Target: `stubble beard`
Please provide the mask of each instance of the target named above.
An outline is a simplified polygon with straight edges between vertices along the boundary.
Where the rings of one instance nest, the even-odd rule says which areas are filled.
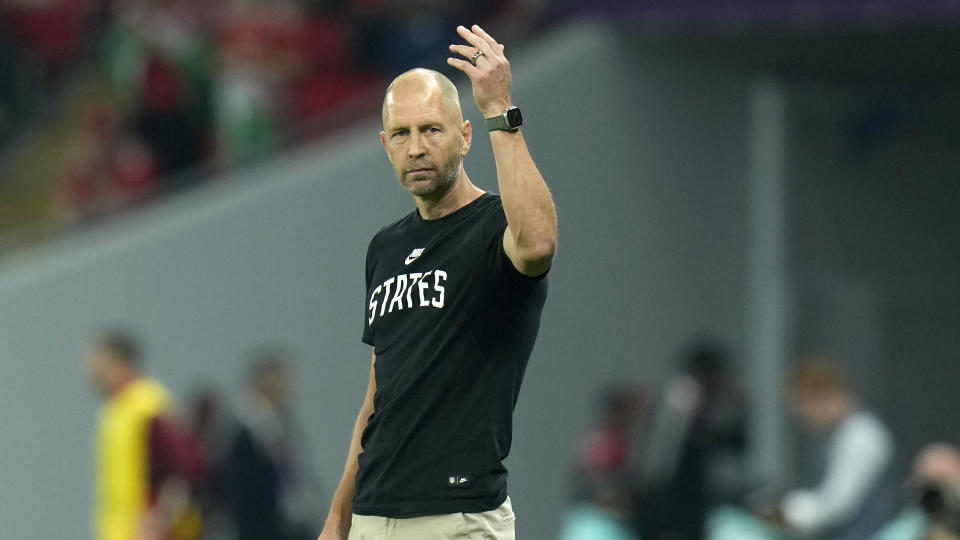
[[[439,200],[445,196],[453,186],[460,174],[463,158],[459,150],[448,160],[440,164],[436,169],[436,178],[432,181],[425,184],[416,185],[418,181],[405,182],[404,175],[402,171],[398,173],[398,181],[408,192],[417,197],[425,199]]]

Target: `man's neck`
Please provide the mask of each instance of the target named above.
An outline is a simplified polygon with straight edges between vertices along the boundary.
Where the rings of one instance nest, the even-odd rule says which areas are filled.
[[[111,386],[107,393],[107,398],[113,398],[120,394],[132,383],[140,377],[135,372],[121,375]]]
[[[485,192],[472,184],[465,171],[462,170],[454,184],[447,192],[437,199],[431,199],[413,196],[421,217],[425,220],[436,220],[453,213],[480,197]]]

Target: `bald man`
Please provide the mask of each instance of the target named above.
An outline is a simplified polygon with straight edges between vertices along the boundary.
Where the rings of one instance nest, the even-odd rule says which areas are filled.
[[[514,538],[514,518],[507,492],[507,472],[502,463],[509,453],[512,436],[512,415],[547,293],[547,275],[557,246],[557,219],[551,196],[527,149],[519,127],[521,118],[510,97],[511,72],[502,46],[478,26],[456,29],[467,44],[451,45],[448,63],[470,77],[475,102],[487,121],[496,165],[499,195],[484,192],[472,183],[462,163],[472,143],[472,125],[464,120],[456,88],[443,74],[419,68],[402,74],[390,84],[383,101],[381,141],[400,184],[412,195],[416,210],[376,233],[367,252],[364,342],[374,347],[369,384],[355,427],[344,474],[336,492],[321,540]]]

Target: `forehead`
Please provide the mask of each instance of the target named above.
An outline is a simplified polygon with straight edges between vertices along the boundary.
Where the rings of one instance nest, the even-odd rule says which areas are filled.
[[[425,122],[441,122],[450,118],[452,113],[450,104],[444,99],[441,90],[435,85],[405,85],[394,89],[387,95],[384,104],[384,127],[396,127],[414,125]]]

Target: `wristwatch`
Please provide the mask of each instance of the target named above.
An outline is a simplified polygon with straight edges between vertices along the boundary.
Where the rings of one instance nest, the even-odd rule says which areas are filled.
[[[523,120],[521,112],[519,108],[515,106],[509,106],[503,114],[495,117],[485,119],[486,125],[489,131],[503,130],[511,132],[516,132],[522,124]]]

